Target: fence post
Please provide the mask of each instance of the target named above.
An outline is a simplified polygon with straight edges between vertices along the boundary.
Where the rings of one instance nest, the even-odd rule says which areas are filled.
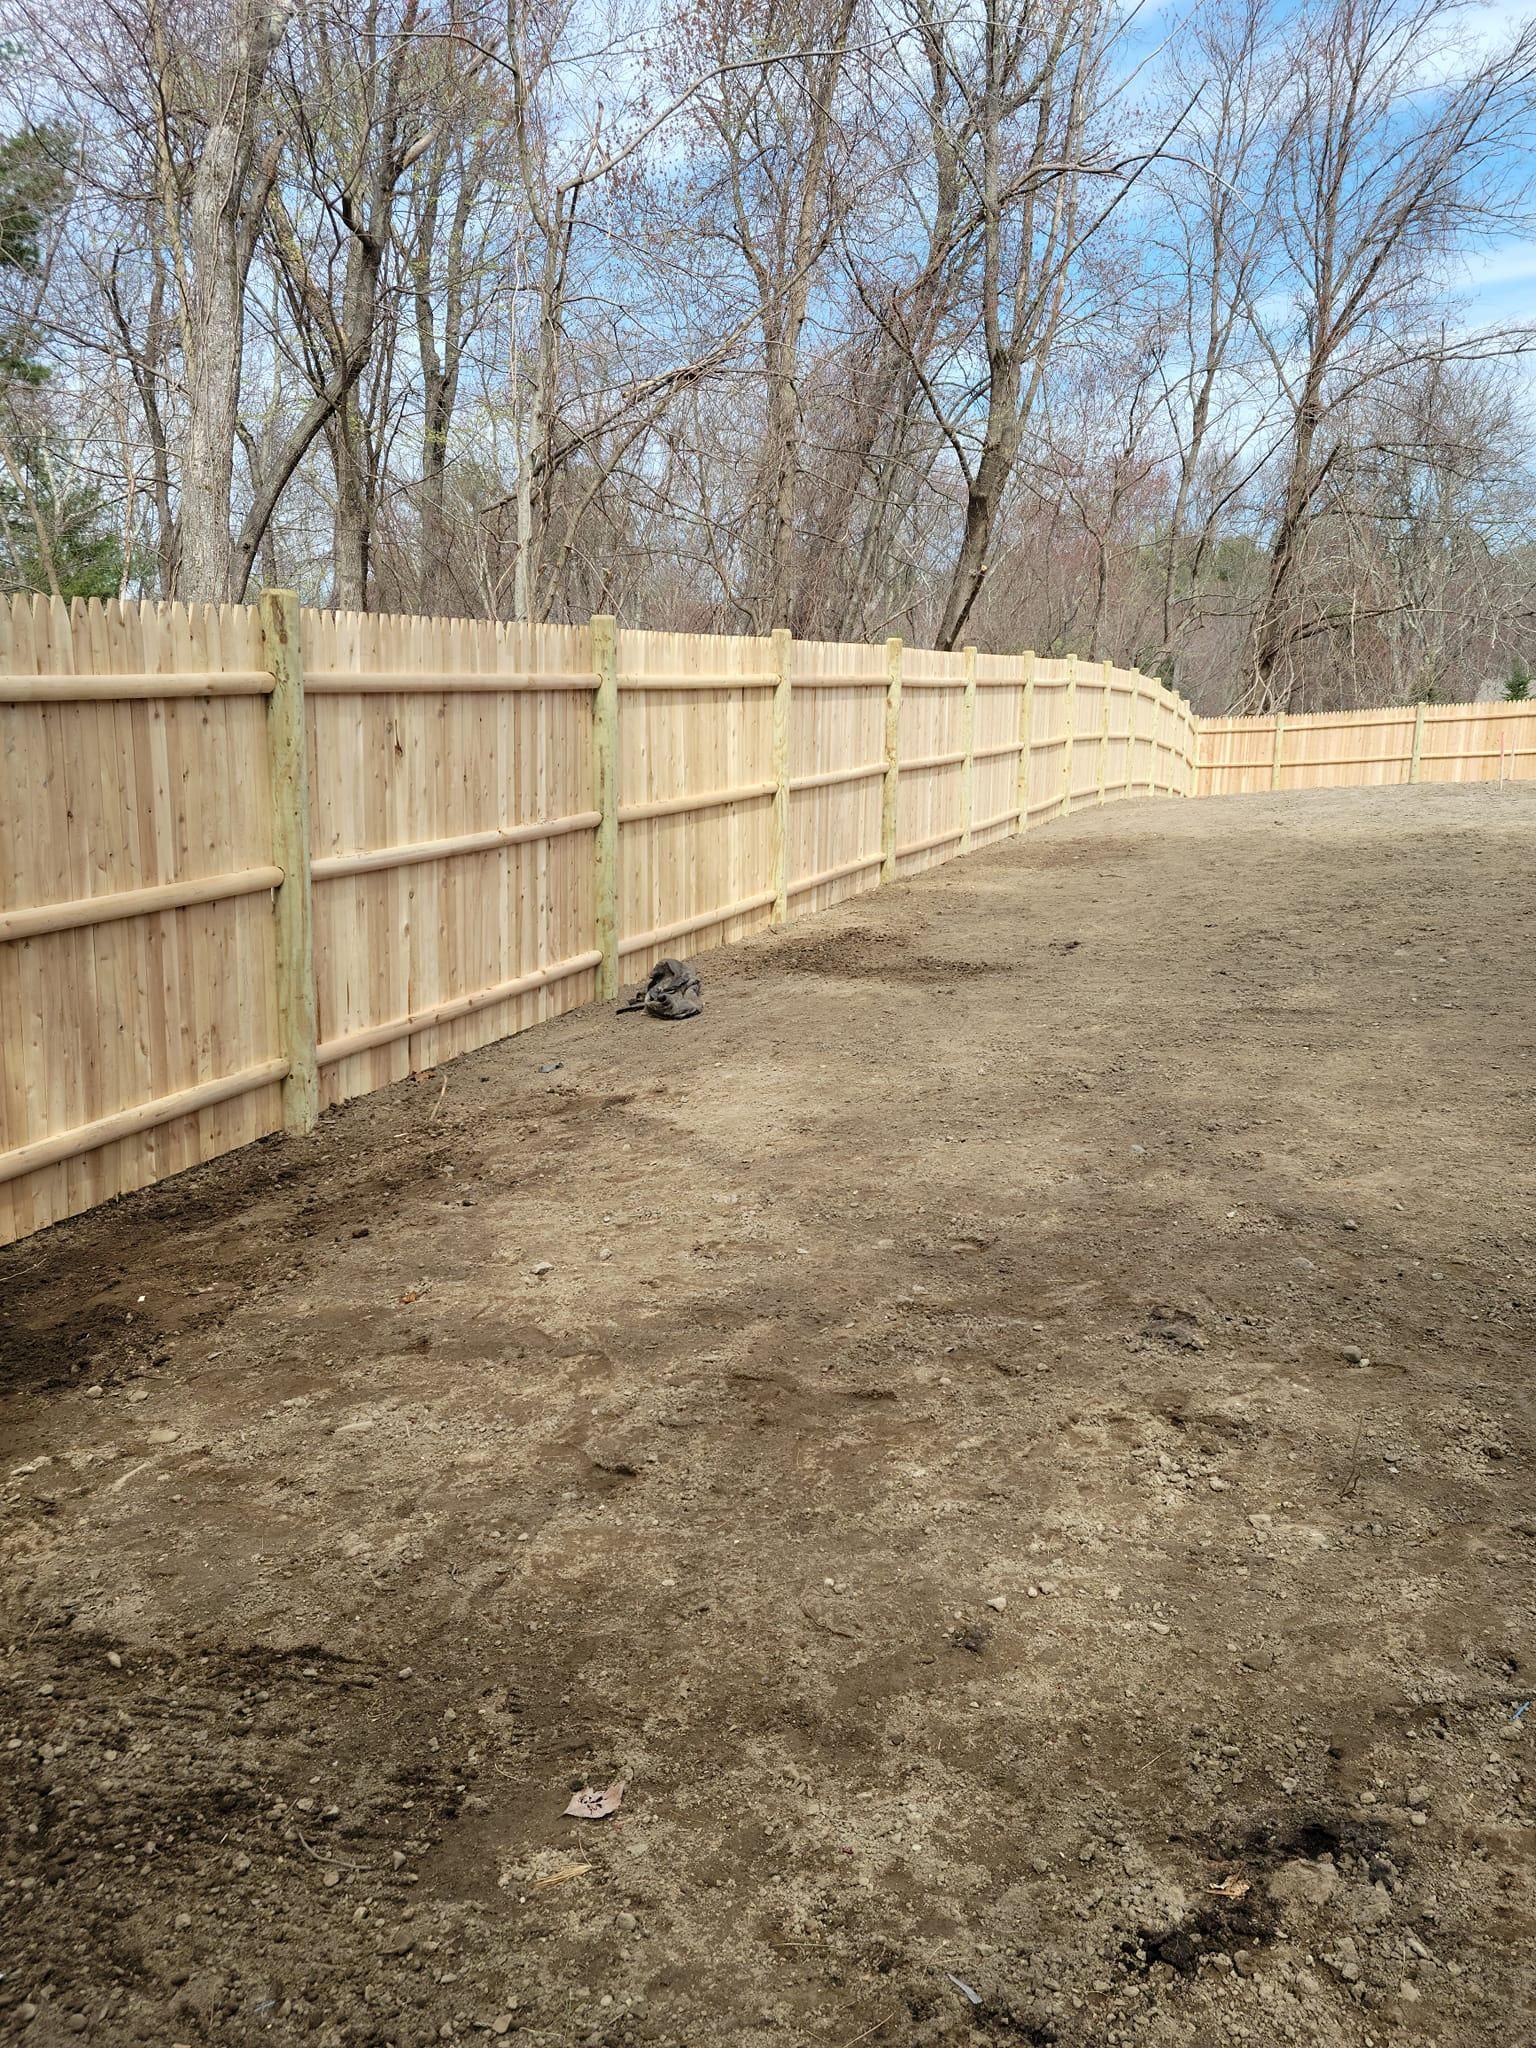
[[[598,615],[590,621],[592,664],[597,679],[593,715],[593,806],[599,814],[594,853],[595,947],[602,956],[595,975],[598,1000],[611,1000],[618,992],[618,919],[617,886],[618,829],[618,694],[616,652],[616,621],[612,615]]]
[[[1101,664],[1103,695],[1096,777],[1096,802],[1101,806],[1105,800],[1107,781],[1107,761],[1109,740],[1110,718],[1112,663],[1107,661]]]
[[[281,1089],[284,1131],[299,1134],[315,1129],[319,1111],[316,996],[314,982],[307,750],[299,608],[296,593],[286,590],[262,590],[258,609],[266,664],[274,682],[267,706],[267,740],[272,812],[272,860],[283,872],[283,880],[274,893],[277,1005],[280,1052],[290,1065]]]
[[[1281,779],[1285,724],[1284,713],[1277,711],[1275,715],[1274,745],[1271,772],[1271,790],[1278,790],[1281,785]]]
[[[1425,719],[1425,703],[1421,699],[1416,706],[1410,765],[1409,782],[1417,784],[1421,778],[1422,744]]]
[[[899,637],[887,638],[887,681],[884,742],[884,770],[882,790],[882,884],[896,879],[896,866],[899,752],[899,730],[903,643]]]
[[[1072,806],[1072,790],[1074,735],[1076,711],[1076,656],[1068,655],[1067,660],[1066,715],[1062,775],[1062,816],[1070,815]]]
[[[967,854],[972,850],[974,811],[974,763],[977,649],[973,646],[963,648],[964,686],[962,717],[962,740],[964,753],[961,810],[961,826],[960,854]]]
[[[787,920],[790,789],[789,784],[789,756],[791,699],[792,635],[788,628],[777,628],[772,633],[772,663],[775,680],[772,717],[772,757],[774,789],[770,835],[774,899],[770,923],[782,926]]]
[[[1020,744],[1017,777],[1017,797],[1018,807],[1017,830],[1021,833],[1028,829],[1029,802],[1032,756],[1032,734],[1036,656],[1033,650],[1025,650],[1020,658],[1023,665],[1019,732]]]

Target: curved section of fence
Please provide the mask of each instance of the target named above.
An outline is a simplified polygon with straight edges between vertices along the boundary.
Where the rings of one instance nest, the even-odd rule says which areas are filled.
[[[267,592],[258,607],[0,601],[0,1243],[271,1132],[308,1130],[323,1109],[641,979],[656,960],[749,935],[1106,800],[1421,781],[1536,777],[1536,706],[1432,706],[1298,718],[1196,720],[1186,702],[1139,672],[1079,659],[797,641],[621,631],[610,618],[571,628],[301,611],[289,594]]]

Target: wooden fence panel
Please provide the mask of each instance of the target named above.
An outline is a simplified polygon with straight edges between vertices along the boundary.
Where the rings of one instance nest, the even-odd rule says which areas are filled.
[[[322,1100],[330,1104],[379,1087],[591,999],[594,992],[592,674],[589,630],[307,611],[302,620],[310,758],[316,983]]]
[[[0,603],[0,1188],[0,1242],[280,1129],[282,1064],[277,1031],[271,892],[282,876],[273,866],[265,714],[270,687],[255,613],[233,608],[54,602],[19,598]]]
[[[798,640],[793,643],[791,666],[790,817],[788,856],[788,908],[791,918],[809,914],[877,886],[880,879],[885,710],[889,662],[885,648]]]
[[[1103,717],[1108,705],[1101,665],[1080,660],[1075,664],[1074,733],[1070,786],[1071,808],[1075,810],[1094,803],[1098,795],[1100,763],[1103,757]]]
[[[1106,801],[1122,800],[1129,795],[1131,780],[1131,737],[1135,704],[1139,689],[1139,680],[1132,671],[1111,668],[1109,676],[1109,714],[1106,746],[1104,756],[1104,796]]]
[[[618,635],[619,727],[619,951],[623,981],[643,980],[657,960],[735,941],[768,925],[776,895],[771,856],[775,787],[773,713],[776,676],[771,640],[628,631]]]
[[[1036,658],[1032,696],[1031,756],[1028,777],[1027,825],[1030,829],[1064,812],[1066,767],[1070,744],[1070,715],[1073,697],[1072,674],[1074,665],[1065,659]]]
[[[973,760],[972,845],[977,848],[1014,834],[1019,828],[1019,769],[1022,706],[1025,678],[1025,656],[976,655],[976,701]]]
[[[962,654],[907,649],[903,654],[899,747],[900,762],[897,837],[898,872],[905,877],[955,856],[964,830],[964,703],[967,664]]]

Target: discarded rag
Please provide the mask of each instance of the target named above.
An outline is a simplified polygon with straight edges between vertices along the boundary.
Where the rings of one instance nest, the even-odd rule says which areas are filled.
[[[654,967],[646,985],[621,1006],[618,1015],[642,1010],[649,1015],[668,1021],[686,1019],[700,1014],[702,1009],[702,992],[700,976],[694,968],[674,959],[664,959]]]

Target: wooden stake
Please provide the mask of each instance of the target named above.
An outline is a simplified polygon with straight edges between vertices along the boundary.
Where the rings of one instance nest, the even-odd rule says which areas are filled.
[[[884,775],[882,793],[882,884],[896,879],[897,815],[899,760],[899,732],[903,643],[899,637],[891,637],[886,642],[887,674],[884,744]]]
[[[1069,815],[1072,807],[1072,790],[1074,735],[1076,711],[1076,679],[1077,657],[1069,655],[1067,659],[1066,718],[1065,726],[1062,775],[1062,816]]]
[[[1034,650],[1025,650],[1021,657],[1023,668],[1023,685],[1021,693],[1019,738],[1020,742],[1017,784],[1018,811],[1017,830],[1021,833],[1027,829],[1032,757],[1032,738],[1036,657]]]
[[[1277,711],[1275,718],[1274,745],[1271,772],[1271,790],[1278,790],[1281,785],[1281,779],[1285,726],[1284,714]]]
[[[1409,782],[1416,784],[1421,778],[1422,745],[1425,720],[1425,703],[1421,700],[1416,704],[1410,764]]]
[[[593,671],[597,678],[593,716],[593,807],[601,817],[595,834],[594,875],[595,946],[601,958],[595,975],[598,1000],[611,1000],[618,992],[618,925],[617,892],[619,779],[618,774],[618,688],[616,654],[616,621],[611,615],[593,616],[590,627]]]
[[[788,628],[778,628],[772,634],[772,664],[775,677],[772,734],[772,771],[775,788],[770,833],[770,858],[774,892],[771,923],[778,926],[787,921],[790,792],[789,781],[789,748],[791,704],[792,635]]]
[[[274,894],[277,1000],[280,1056],[288,1062],[283,1084],[283,1128],[294,1135],[314,1130],[319,1114],[316,1005],[313,960],[307,748],[298,599],[293,591],[265,590],[260,595],[260,618],[266,665],[274,680],[267,707],[267,738],[272,811],[272,858],[284,876]]]
[[[962,769],[961,822],[960,855],[970,853],[973,845],[976,694],[977,649],[968,645],[963,651],[964,673],[965,678],[962,717],[962,745],[965,756]]]
[[[1104,804],[1107,780],[1107,763],[1110,723],[1111,683],[1113,672],[1112,664],[1106,660],[1101,666],[1103,697],[1097,763],[1096,790],[1096,802],[1100,805]]]

